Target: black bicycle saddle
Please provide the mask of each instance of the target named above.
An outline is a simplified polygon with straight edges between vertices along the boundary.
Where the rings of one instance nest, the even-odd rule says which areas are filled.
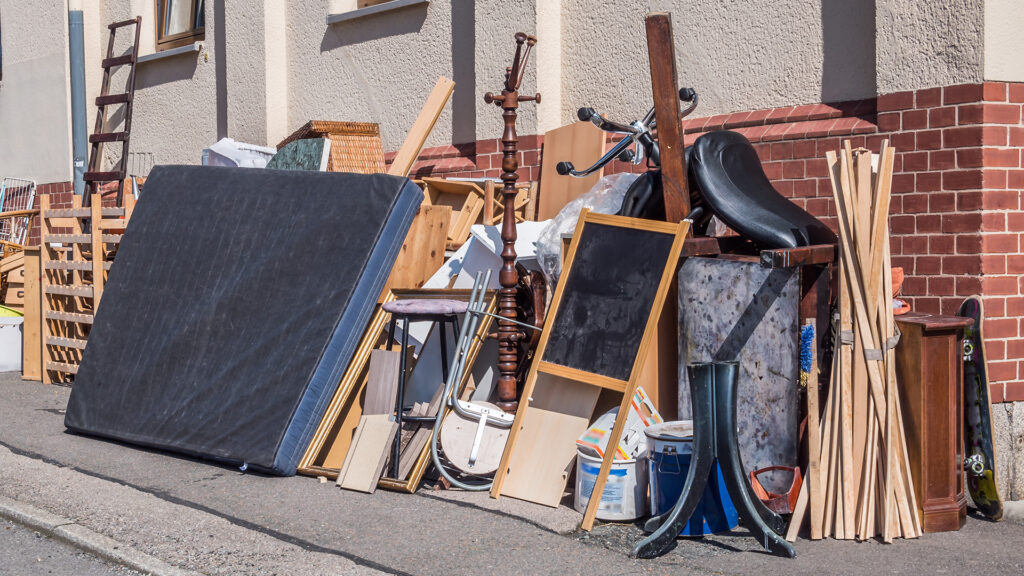
[[[827,226],[776,191],[765,174],[754,147],[743,135],[730,131],[714,131],[697,138],[688,157],[691,186],[695,185],[703,199],[703,205],[733,230],[765,249],[788,248],[811,245],[837,243],[837,237]]]

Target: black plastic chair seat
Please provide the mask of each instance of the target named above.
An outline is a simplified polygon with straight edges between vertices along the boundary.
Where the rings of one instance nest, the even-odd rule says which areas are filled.
[[[793,248],[811,245],[837,243],[837,237],[825,224],[777,192],[765,174],[754,147],[742,134],[730,131],[714,131],[699,137],[694,143],[688,156],[690,178],[702,197],[704,206],[731,228],[763,249]]]

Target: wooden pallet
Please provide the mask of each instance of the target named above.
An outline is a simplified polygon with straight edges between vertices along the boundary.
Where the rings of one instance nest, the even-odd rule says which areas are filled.
[[[120,208],[103,207],[100,195],[95,193],[90,206],[84,207],[81,196],[74,196],[72,209],[51,209],[48,195],[41,198],[40,230],[41,242],[39,261],[40,343],[42,351],[41,377],[44,383],[70,383],[77,371],[112,262],[135,203],[133,195],[126,195]]]

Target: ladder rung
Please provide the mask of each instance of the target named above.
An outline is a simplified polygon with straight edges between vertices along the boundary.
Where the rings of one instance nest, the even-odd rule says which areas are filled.
[[[122,179],[121,172],[111,171],[109,172],[85,172],[83,175],[83,180],[87,182],[103,182],[118,181]]]
[[[92,297],[94,291],[93,286],[64,286],[48,285],[43,288],[44,294],[67,296]]]
[[[122,94],[118,94],[102,96],[98,96],[96,99],[96,106],[104,106],[112,104],[127,103],[132,100],[132,95],[127,93]]]
[[[53,337],[46,337],[46,344],[50,346],[57,346],[82,350],[86,348],[87,341],[85,340],[71,338]]]
[[[138,16],[137,18],[117,22],[111,23],[113,24],[108,25],[108,29],[113,30],[121,27],[128,26],[133,24],[137,24],[139,20]]]
[[[128,140],[128,133],[123,131],[119,132],[105,133],[99,133],[91,135],[89,138],[90,143],[98,143],[120,141]]]
[[[93,324],[93,315],[89,314],[65,312],[53,311],[47,311],[44,316],[48,320],[52,320],[69,322],[73,322],[81,324]]]
[[[49,261],[44,264],[44,270],[67,270],[92,271],[92,262],[74,261]],[[103,262],[103,269],[109,271],[112,265],[112,262]]]
[[[106,69],[118,66],[134,63],[134,54],[124,54],[126,55],[103,59],[101,63],[102,68]]]
[[[45,364],[46,370],[73,374],[77,374],[78,365],[66,363],[47,361]]]
[[[54,209],[46,210],[43,217],[47,219],[54,218],[91,218],[91,208],[68,208],[64,209]],[[124,208],[110,207],[103,207],[101,210],[101,216],[108,218],[119,218],[124,216]]]

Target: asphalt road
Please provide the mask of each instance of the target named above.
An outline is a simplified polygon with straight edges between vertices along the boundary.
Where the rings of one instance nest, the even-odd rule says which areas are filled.
[[[799,540],[796,560],[766,556],[742,530],[700,541],[682,540],[670,554],[652,561],[631,560],[625,552],[641,535],[633,525],[604,525],[587,534],[571,532],[572,521],[579,517],[573,510],[547,508],[505,498],[495,501],[482,494],[440,493],[422,488],[413,495],[382,491],[370,495],[344,491],[305,477],[277,478],[256,475],[179,456],[66,433],[62,422],[69,389],[21,381],[16,374],[0,374],[0,445],[10,451],[0,449],[0,494],[50,511],[177,566],[212,574],[398,573],[453,576],[461,574],[732,574],[844,574],[874,576],[881,574],[1024,574],[1024,526],[969,518],[965,529],[892,544]]]
[[[49,538],[15,523],[0,519],[0,575],[5,576],[70,575],[81,576],[142,576],[139,572],[106,562],[66,544]]]

